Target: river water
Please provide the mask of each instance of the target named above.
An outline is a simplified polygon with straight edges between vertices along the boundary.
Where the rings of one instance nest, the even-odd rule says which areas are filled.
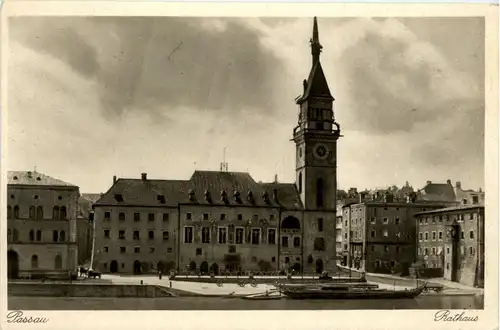
[[[186,297],[164,298],[97,298],[53,297],[8,297],[8,310],[347,310],[366,309],[371,310],[414,309],[484,309],[484,299],[476,296],[421,296],[414,299],[388,299],[366,300],[293,300],[287,299],[262,301],[253,301],[238,299],[228,299],[216,297]]]

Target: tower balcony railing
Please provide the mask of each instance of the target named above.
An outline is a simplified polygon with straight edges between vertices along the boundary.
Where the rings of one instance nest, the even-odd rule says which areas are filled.
[[[338,124],[334,122],[334,126],[330,128],[304,128],[300,126],[296,126],[293,131],[293,135],[295,136],[300,133],[305,134],[313,133],[320,134],[332,134],[340,137],[340,128]]]

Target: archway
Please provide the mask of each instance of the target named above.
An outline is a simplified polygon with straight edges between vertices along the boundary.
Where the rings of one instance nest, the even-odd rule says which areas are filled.
[[[281,229],[295,229],[299,230],[300,228],[300,221],[296,218],[292,216],[288,216],[282,221],[281,225]]]
[[[195,261],[191,261],[189,264],[189,270],[192,271],[196,271],[196,268],[197,266]]]
[[[54,263],[55,269],[61,269],[62,267],[62,259],[61,255],[56,255]]]
[[[212,272],[216,275],[220,274],[219,273],[219,267],[217,263],[213,263],[210,267],[210,272]]]
[[[301,270],[301,265],[298,263],[294,263],[292,267],[291,268],[292,270],[296,272],[300,272]]]
[[[135,260],[133,264],[133,270],[134,274],[140,274],[141,272],[141,262],[137,260]]]
[[[116,260],[112,260],[110,264],[110,271],[111,273],[115,273],[118,272],[118,262]]]
[[[316,273],[322,273],[324,268],[322,259],[318,259],[317,261],[316,259]]]
[[[203,274],[204,274],[208,273],[209,269],[208,263],[205,261],[203,261],[200,266],[200,273]]]
[[[19,258],[17,252],[9,249],[8,254],[8,278],[10,279],[14,279],[18,278],[19,272]]]
[[[157,263],[157,267],[156,265],[158,271],[164,272],[164,265],[163,261],[158,261]]]

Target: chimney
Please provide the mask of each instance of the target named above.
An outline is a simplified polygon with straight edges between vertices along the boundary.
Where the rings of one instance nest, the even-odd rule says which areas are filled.
[[[459,181],[456,182],[456,187],[457,189],[461,189],[461,182]]]
[[[448,179],[447,182],[448,185],[451,185],[451,180]]]
[[[113,184],[115,184],[117,180],[117,178],[115,174],[113,177]]]
[[[432,184],[432,181],[429,181],[428,179],[427,184],[428,185]]]
[[[141,173],[141,179],[143,180],[147,180],[147,173]]]

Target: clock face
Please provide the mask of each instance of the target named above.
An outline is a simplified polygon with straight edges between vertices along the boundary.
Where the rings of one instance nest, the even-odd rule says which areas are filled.
[[[315,156],[320,159],[325,159],[328,155],[329,152],[328,149],[325,145],[321,144],[320,144],[315,147]]]

